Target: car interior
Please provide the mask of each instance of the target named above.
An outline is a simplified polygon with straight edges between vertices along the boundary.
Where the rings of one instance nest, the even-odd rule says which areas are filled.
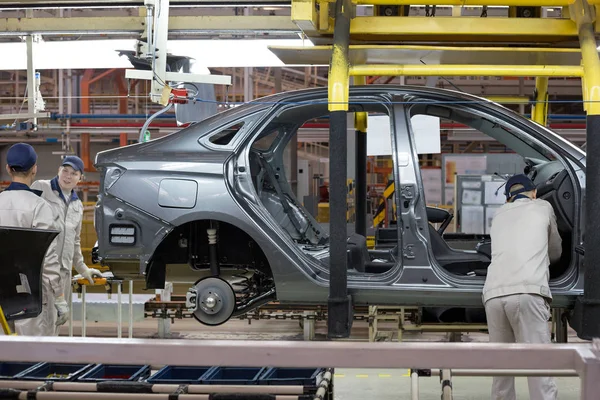
[[[255,189],[263,205],[274,219],[308,255],[328,247],[329,237],[326,231],[302,205],[296,198],[286,177],[283,165],[283,157],[284,149],[303,122],[329,114],[325,104],[312,105],[290,108],[279,115],[254,139],[249,152],[250,171]],[[355,233],[349,233],[347,242],[348,248],[348,268],[359,273],[384,273],[396,265],[395,257],[397,244],[386,249],[368,250],[366,237]],[[355,107],[353,111],[368,111],[388,113],[381,104],[374,103]],[[328,256],[319,260],[327,265]]]
[[[410,108],[410,115],[422,114],[436,116],[449,121],[463,124],[491,137],[522,156],[526,166],[523,172],[530,177],[537,187],[537,197],[548,201],[555,211],[559,233],[562,239],[563,250],[561,259],[550,266],[550,279],[557,279],[569,269],[573,252],[572,244],[575,194],[572,182],[564,165],[544,148],[532,141],[519,136],[508,126],[501,125],[488,118],[461,107],[454,107],[426,104],[418,104]],[[453,217],[447,210],[427,207],[427,216],[429,223],[429,241],[431,250],[438,264],[452,274],[485,277],[491,260],[491,239],[485,234],[472,249],[465,250],[452,248],[445,238],[444,231]],[[440,229],[435,229],[432,224],[441,224]]]
[[[252,141],[249,153],[250,171],[254,187],[263,205],[274,219],[307,254],[328,248],[329,234],[302,205],[296,198],[286,177],[283,159],[284,149],[293,136],[304,122],[328,114],[326,106],[321,104],[288,107],[278,115]],[[562,163],[538,144],[518,136],[507,127],[465,108],[423,104],[416,104],[410,108],[410,116],[421,114],[430,115],[466,125],[492,137],[525,158],[526,167],[524,172],[530,176],[538,187],[538,196],[550,202],[556,212],[558,229],[563,240],[563,257],[551,266],[551,279],[558,278],[570,268],[572,254],[572,235],[574,216],[574,189],[570,178]],[[429,223],[429,246],[437,264],[451,274],[484,278],[491,259],[491,242],[488,235],[481,235],[471,248],[455,248],[447,238],[452,235],[444,233],[454,216],[446,210],[427,206],[426,212]],[[348,268],[359,273],[375,274],[387,272],[396,265],[398,229],[393,225],[388,228],[380,228],[375,232],[377,247],[373,250],[368,250],[365,237],[354,233],[348,233]],[[366,103],[349,111],[363,111],[388,114],[383,105]],[[327,257],[319,259],[325,263],[329,262]]]

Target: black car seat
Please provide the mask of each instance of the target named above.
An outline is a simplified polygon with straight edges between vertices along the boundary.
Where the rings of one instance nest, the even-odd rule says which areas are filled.
[[[438,263],[451,273],[462,275],[482,270],[486,270],[490,262],[490,257],[482,252],[477,252],[471,253],[461,250],[456,250],[450,247],[443,238],[442,234],[452,219],[452,215],[447,210],[431,207],[427,207],[427,216],[430,224],[428,224],[431,249]],[[437,231],[432,224],[432,223],[442,224]]]
[[[348,237],[347,244],[348,268],[364,273],[382,273],[389,270],[395,266],[396,262],[373,262],[368,249],[366,239],[364,236],[354,233]]]

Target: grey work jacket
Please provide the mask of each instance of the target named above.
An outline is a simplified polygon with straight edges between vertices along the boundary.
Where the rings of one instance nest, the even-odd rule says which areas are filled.
[[[10,227],[59,230],[58,223],[49,204],[41,197],[41,192],[35,190],[31,190],[27,185],[13,182],[0,195],[0,225]],[[46,253],[42,273],[43,297],[52,294],[56,297],[63,295],[63,282],[61,282],[60,267],[59,257],[57,251],[57,240],[55,239],[50,245]],[[46,298],[42,302],[47,303]]]
[[[60,233],[57,238],[57,251],[59,255],[62,270],[70,273],[73,267],[80,274],[86,267],[82,253],[80,241],[82,220],[83,216],[83,205],[73,190],[71,194],[68,205],[65,200],[58,184],[58,180],[56,177],[51,180],[40,180],[33,183],[31,187],[42,191],[42,197],[47,201],[58,221],[59,225]]]
[[[549,202],[541,199],[518,199],[513,202],[504,204],[496,213],[493,220],[490,233],[492,246],[492,259],[488,270],[483,292],[483,303],[492,298],[515,294],[535,294],[540,295],[550,300],[552,296],[549,287],[549,263],[559,260],[562,252],[562,242],[557,229],[555,212]]]

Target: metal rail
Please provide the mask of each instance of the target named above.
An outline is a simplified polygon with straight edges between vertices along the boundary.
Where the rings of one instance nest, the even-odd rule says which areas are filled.
[[[191,365],[198,360],[207,365],[232,366],[246,366],[267,365],[277,367],[314,367],[315,363],[327,363],[331,367],[360,368],[403,368],[410,367],[418,369],[436,368],[440,369],[515,370],[542,370],[546,373],[556,373],[567,370],[574,370],[581,379],[581,400],[595,400],[600,390],[600,341],[592,344],[568,345],[504,344],[496,343],[374,343],[352,342],[316,342],[213,340],[168,340],[47,337],[19,337],[1,336],[0,341],[0,353],[4,361],[25,362],[38,361],[53,362],[126,364],[134,360],[141,364]]]

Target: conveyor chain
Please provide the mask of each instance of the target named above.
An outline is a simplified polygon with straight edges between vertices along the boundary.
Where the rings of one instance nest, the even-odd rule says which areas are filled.
[[[307,304],[283,304],[276,302],[272,302],[250,311],[236,315],[232,318],[251,321],[254,320],[295,320],[302,321],[306,320],[321,321],[327,321],[327,306],[323,305]],[[193,318],[193,314],[186,309],[184,300],[178,296],[173,296],[171,301],[162,302],[152,299],[145,304],[145,309],[144,318],[150,318],[172,319],[170,320]],[[353,319],[356,321],[367,321],[372,322],[374,317],[369,315],[369,310],[368,306],[355,306]],[[395,314],[395,311],[390,311],[380,310],[378,314]],[[405,311],[407,315],[411,311]]]

